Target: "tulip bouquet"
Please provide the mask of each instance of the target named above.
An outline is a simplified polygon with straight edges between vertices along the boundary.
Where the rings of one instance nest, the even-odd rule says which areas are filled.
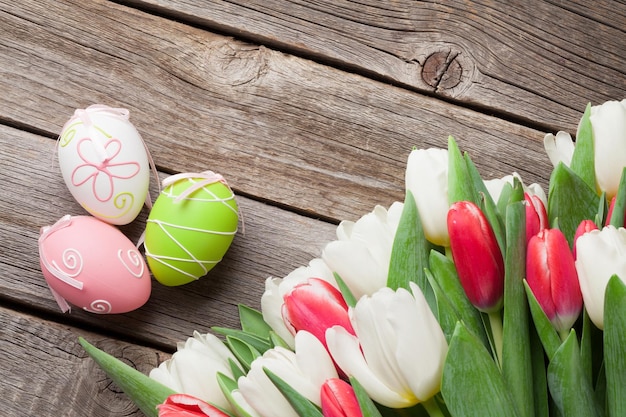
[[[579,124],[576,143],[564,132],[545,135],[545,148],[554,165],[547,194],[536,184],[526,186],[517,174],[496,180],[483,180],[468,154],[463,154],[452,137],[446,149],[413,150],[408,157],[405,200],[386,208],[378,207],[355,222],[342,221],[337,230],[338,239],[324,247],[321,256],[283,278],[268,278],[259,311],[240,305],[241,329],[214,328],[211,334],[196,334],[178,346],[177,352],[146,376],[80,339],[87,351],[148,416],[328,417],[343,416],[489,416],[500,417],[594,416],[624,417],[626,413],[626,230],[623,226],[626,209],[626,100],[587,108]]]

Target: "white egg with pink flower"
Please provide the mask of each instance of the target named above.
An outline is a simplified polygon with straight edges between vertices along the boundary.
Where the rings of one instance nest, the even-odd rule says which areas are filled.
[[[148,196],[150,171],[149,156],[145,145],[138,131],[129,120],[129,110],[93,104],[85,109],[78,109],[62,128],[57,147],[59,164],[64,181],[72,195],[84,209],[94,216],[108,223],[119,225],[128,224],[136,218]]]

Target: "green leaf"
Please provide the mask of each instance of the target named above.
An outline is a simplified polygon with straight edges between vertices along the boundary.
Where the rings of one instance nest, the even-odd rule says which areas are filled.
[[[596,186],[594,156],[594,141],[592,127],[590,119],[591,105],[589,102],[581,119],[578,134],[576,140],[576,144],[572,158],[571,167],[572,171],[576,173],[590,188],[595,190]]]
[[[453,261],[444,255],[436,251],[431,251],[429,262],[431,275],[439,290],[438,301],[438,309],[439,307],[439,297],[447,299],[442,302],[441,308],[448,306],[452,308],[457,319],[456,321],[462,321],[468,329],[476,335],[483,343],[487,348],[489,344],[480,313],[472,304],[469,300],[461,284]],[[456,323],[448,331],[450,338],[454,330]]]
[[[544,312],[526,281],[524,281],[524,284],[529,305],[535,328],[547,355],[549,360],[554,356],[561,343],[558,333]]]
[[[439,285],[430,270],[427,270],[426,273],[435,296],[436,300],[437,309],[435,313],[435,316],[439,324],[442,329],[447,342],[449,343],[454,332],[457,322],[461,321],[459,314],[453,303],[449,299]]]
[[[334,278],[338,285],[340,291],[346,303],[350,307],[355,307],[358,300],[357,301],[355,297],[345,282],[337,272],[333,272]]]
[[[506,218],[506,245],[503,326],[503,343],[502,374],[509,387],[519,415],[523,417],[532,417],[534,413],[532,361],[531,357],[529,329],[528,306],[525,295],[523,280],[525,276],[526,258],[525,214],[525,203],[520,201],[508,206]]]
[[[262,354],[266,351],[272,347],[268,339],[261,338],[253,334],[248,333],[242,330],[219,327],[213,327],[210,329],[217,333],[226,336],[234,337],[240,340],[245,342]]]
[[[264,371],[269,378],[288,401],[300,417],[323,417],[323,416],[319,408],[313,403],[272,372],[268,368],[264,368]]]
[[[604,362],[601,362],[600,366],[598,371],[594,389],[595,389],[595,395],[596,403],[599,407],[600,415],[607,416],[606,412],[607,398],[607,383]]]
[[[454,138],[449,135],[448,142],[448,156],[449,160],[448,164],[448,199],[450,204],[460,201],[470,201],[478,205],[478,195],[468,170],[468,166]]]
[[[217,382],[224,396],[235,410],[238,417],[253,417],[243,408],[242,408],[232,395],[233,391],[237,390],[238,388],[237,382],[231,378],[220,372],[219,371],[216,375]]]
[[[585,308],[583,309],[582,318],[582,332],[580,340],[581,358],[581,365],[586,375],[590,381],[597,381],[605,376],[600,375],[604,360],[603,355],[603,341],[604,333],[593,324]]]
[[[530,325],[530,337],[531,357],[533,380],[532,384],[534,400],[534,417],[550,417],[549,399],[546,373],[545,354],[541,342],[535,328]]]
[[[598,406],[595,401],[594,393],[591,382],[586,376],[582,367],[579,347],[575,332],[573,329],[564,342],[555,353],[548,366],[547,379],[552,397],[564,417],[601,417]]]
[[[228,364],[231,371],[235,380],[239,379],[238,378],[246,375],[244,371],[241,368],[239,363],[235,361],[231,358],[228,358]]]
[[[604,318],[604,351],[607,393],[608,417],[615,417],[626,416],[626,286],[616,274],[609,280],[605,295]]]
[[[513,192],[513,186],[507,182],[503,187],[500,196],[498,200],[497,205],[498,212],[501,218],[506,218],[506,208],[511,200],[511,196]]]
[[[450,414],[456,417],[500,417],[504,416],[513,417],[518,416],[510,393],[496,364],[482,342],[461,323],[458,323],[451,341],[444,368],[442,382],[442,394]]]
[[[271,331],[270,334],[270,340],[272,347],[283,347],[283,348],[291,350],[292,348],[285,342],[283,338],[273,331]]]
[[[468,174],[472,181],[476,196],[479,200],[474,203],[480,207],[491,226],[503,254],[504,255],[506,246],[505,241],[505,232],[503,222],[498,209],[476,167],[468,154],[466,154],[465,157]]]
[[[571,247],[572,247],[574,235],[577,228],[581,221],[585,219],[594,219],[596,215],[599,201],[599,198],[594,189],[590,188],[585,182],[570,169],[560,162],[551,175],[548,201],[548,214],[550,223],[553,227],[558,220],[559,229],[565,234]]]
[[[601,229],[605,224],[605,218],[608,214],[608,206],[606,198],[606,193],[602,192],[600,196],[598,206],[598,210],[596,215],[594,219],[592,219],[598,228]]]
[[[241,326],[243,331],[263,339],[269,340],[269,334],[272,329],[264,320],[261,312],[245,305],[239,303],[238,307]]]
[[[156,406],[163,403],[169,395],[176,394],[174,391],[151,378],[92,345],[80,336],[78,341],[89,355],[106,373],[114,382],[141,410],[148,417],[158,417],[158,412]]]
[[[622,173],[614,207],[610,220],[610,224],[617,228],[624,226],[624,216],[626,208],[626,166],[622,172]]]
[[[360,408],[363,416],[372,417],[383,417],[379,411],[376,406],[357,379],[351,376],[350,377],[350,383],[352,386],[354,391]]]
[[[434,247],[425,237],[417,206],[411,191],[407,190],[403,210],[394,239],[388,273],[387,286],[394,290],[400,288],[409,289],[409,282],[415,282],[421,289],[432,310],[435,311],[435,303],[434,294],[429,284],[424,270],[428,265],[429,253]]]
[[[255,349],[252,345],[234,336],[226,336],[226,344],[242,366],[246,372],[250,370],[251,363],[257,358],[261,356],[261,353]]]

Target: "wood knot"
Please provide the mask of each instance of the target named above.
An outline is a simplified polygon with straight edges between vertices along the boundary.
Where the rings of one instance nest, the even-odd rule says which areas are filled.
[[[422,78],[425,83],[430,86],[436,91],[453,89],[461,82],[463,74],[463,68],[457,58],[460,53],[451,51],[439,51],[433,53],[427,57],[422,67]]]

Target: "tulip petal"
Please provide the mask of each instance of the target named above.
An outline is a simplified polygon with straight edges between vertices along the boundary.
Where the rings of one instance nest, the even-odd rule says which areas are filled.
[[[405,178],[406,184],[406,189],[412,191],[424,228],[424,233],[428,240],[437,245],[448,246],[449,242],[446,220],[446,214],[449,206],[448,197],[448,150],[431,148],[414,150],[410,153],[408,158]]]
[[[550,134],[545,135],[544,140],[544,148],[553,166],[556,167],[559,162],[563,162],[565,165],[570,166],[574,150],[574,143],[569,133],[560,130],[556,135]]]
[[[296,349],[296,363],[302,374],[306,378],[310,379],[311,383],[316,387],[322,386],[327,379],[338,377],[335,366],[326,349],[318,339],[310,333],[305,331],[299,331],[295,337]],[[318,394],[318,398],[312,401],[318,405],[322,405]]]
[[[360,342],[364,357],[368,365],[381,381],[391,389],[405,396],[412,396],[409,385],[404,376],[402,369],[407,364],[396,361],[396,351],[400,342],[399,337],[405,342],[405,335],[396,334],[389,321],[394,314],[404,318],[412,317],[411,304],[413,299],[404,288],[394,291],[389,288],[382,288],[370,297],[363,297],[352,311],[356,334]],[[420,343],[410,345],[414,348]],[[410,299],[407,303],[407,294]]]
[[[341,327],[336,326],[327,330],[326,336],[330,352],[343,371],[350,376],[352,376],[358,380],[371,398],[380,404],[390,407],[401,408],[410,406],[416,403],[414,400],[406,398],[394,391],[384,384],[370,369],[361,352],[359,343],[357,338],[349,333]]]
[[[617,229],[612,226],[607,226],[601,230],[595,230],[582,235],[577,241],[577,256],[576,265],[585,307],[593,323],[599,328],[603,328],[604,299],[606,286],[612,275],[617,274],[622,280],[626,279],[626,229],[622,228]]]
[[[378,289],[385,286],[387,278],[387,270],[388,264],[384,266],[377,263],[371,257],[369,248],[366,245],[349,241],[333,241],[326,245],[322,253],[322,257],[327,264],[343,279],[357,299],[366,294],[372,294]]]
[[[609,199],[617,194],[622,171],[626,163],[626,99],[620,102],[616,101],[609,101],[599,106],[592,106],[590,118],[592,126],[594,141],[594,153],[596,180],[600,188],[606,192]]]

